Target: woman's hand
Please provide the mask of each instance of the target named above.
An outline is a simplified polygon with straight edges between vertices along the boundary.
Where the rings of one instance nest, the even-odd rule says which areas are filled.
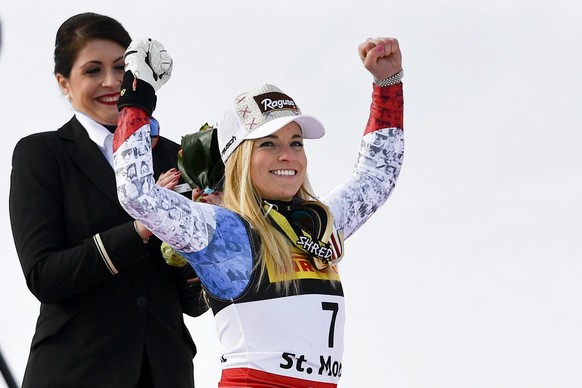
[[[215,205],[220,206],[222,201],[222,193],[218,191],[213,191],[210,193],[206,193],[202,190],[198,188],[194,188],[192,192],[192,200],[195,201],[212,204]]]
[[[402,70],[402,60],[400,48],[397,39],[388,37],[381,37],[377,38],[369,38],[358,46],[358,50],[359,56],[363,63],[365,68],[372,74],[375,79],[380,80],[386,79]]]
[[[136,232],[140,237],[144,243],[146,243],[153,233],[148,229],[145,226],[141,221],[134,221],[134,228]]]
[[[134,78],[143,80],[153,87],[154,91],[158,91],[161,86],[168,81],[171,75],[173,66],[173,61],[167,51],[161,43],[150,38],[132,41],[124,54],[125,71],[131,71]]]
[[[181,172],[175,168],[173,168],[161,174],[160,175],[156,183],[157,186],[163,187],[167,188],[171,190],[175,188],[177,185],[181,176]]]

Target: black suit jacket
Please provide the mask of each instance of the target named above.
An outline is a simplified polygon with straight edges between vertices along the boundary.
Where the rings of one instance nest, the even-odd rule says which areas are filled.
[[[160,241],[153,237],[146,245],[134,230],[133,221],[118,203],[114,172],[99,149],[79,122],[74,117],[57,131],[34,134],[19,140],[13,155],[9,207],[14,240],[28,287],[41,303],[40,311],[23,382],[24,387],[135,387],[139,379],[144,359],[149,361],[153,381],[157,387],[193,387],[193,358],[197,350],[183,321],[183,312],[195,316],[206,310],[200,306],[199,287],[186,287],[179,270],[166,265],[160,253]],[[161,137],[153,152],[155,176],[175,166],[179,145]],[[119,273],[115,274],[106,263],[104,253]],[[102,243],[101,250],[94,236],[98,234]]]

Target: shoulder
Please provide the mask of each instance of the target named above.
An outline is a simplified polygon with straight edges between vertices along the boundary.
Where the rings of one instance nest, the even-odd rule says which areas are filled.
[[[168,152],[177,153],[181,146],[173,141],[167,138],[163,137],[160,136],[157,144],[155,148],[153,149],[159,152]]]
[[[72,137],[74,133],[84,129],[80,123],[73,117],[59,128],[55,130],[45,131],[33,133],[22,138],[17,142],[17,146],[22,145],[30,145],[41,144],[52,141],[55,141],[60,138],[64,138],[64,139]]]
[[[28,135],[18,140],[14,148],[14,156],[24,156],[28,158],[37,158],[42,155],[51,154],[62,147],[67,143],[67,139],[73,136],[74,129],[73,120],[71,120],[56,130],[39,132]]]
[[[182,146],[166,138],[160,137],[157,143],[152,151],[154,159],[160,160],[161,159],[167,159],[174,164],[176,163],[178,152]]]
[[[58,140],[58,133],[55,129],[54,131],[50,131],[42,132],[31,134],[20,139],[17,143],[14,150],[16,152],[30,152],[39,151],[46,147],[48,144],[53,143]]]

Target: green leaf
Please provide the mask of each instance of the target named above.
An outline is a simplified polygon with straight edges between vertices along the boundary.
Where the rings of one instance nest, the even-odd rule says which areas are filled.
[[[224,173],[224,165],[220,156],[217,137],[216,128],[205,123],[198,132],[183,136],[181,144],[182,149],[178,156],[177,165],[182,174],[183,179],[193,188],[199,188],[203,190],[208,188],[222,192],[222,184]]]

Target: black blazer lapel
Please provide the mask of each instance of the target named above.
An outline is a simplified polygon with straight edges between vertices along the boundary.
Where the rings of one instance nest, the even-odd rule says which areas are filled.
[[[71,145],[67,150],[69,156],[87,178],[117,206],[121,208],[117,197],[115,175],[113,170],[97,145],[90,139],[86,130],[78,121],[74,116],[70,122],[59,130],[59,135],[65,139],[71,141]]]

